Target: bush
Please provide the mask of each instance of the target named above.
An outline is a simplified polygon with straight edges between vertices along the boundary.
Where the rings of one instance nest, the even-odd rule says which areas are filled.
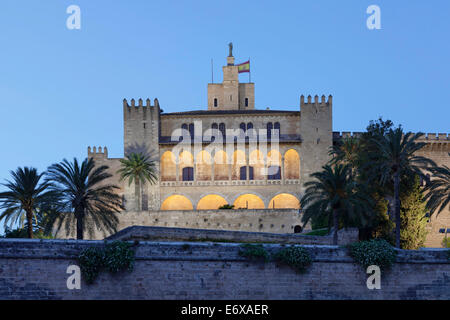
[[[218,209],[234,209],[234,205],[225,204],[225,205],[220,206]]]
[[[450,248],[450,238],[444,238],[443,242],[442,243],[443,247],[446,248]]]
[[[385,240],[381,239],[373,239],[371,240],[358,242],[354,243],[349,246],[350,251],[350,255],[358,264],[362,265],[365,269],[371,265],[377,265],[381,270],[385,270],[391,267],[395,261],[396,257],[396,252],[392,246]]]
[[[239,252],[239,255],[250,259],[262,259],[265,261],[269,261],[270,259],[270,255],[267,251],[262,245],[244,244]]]
[[[112,273],[116,273],[126,269],[131,272],[133,270],[134,262],[134,252],[131,248],[132,245],[126,242],[119,241],[115,241],[108,244],[103,248],[93,247],[85,249],[78,255],[78,262],[83,276],[88,284],[92,284],[102,269],[105,269]]]
[[[305,272],[308,266],[312,264],[312,259],[310,254],[305,248],[297,246],[291,246],[282,249],[275,254],[275,259],[290,266],[299,272]]]

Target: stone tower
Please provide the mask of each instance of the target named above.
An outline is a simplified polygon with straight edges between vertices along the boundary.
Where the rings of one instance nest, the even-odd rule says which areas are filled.
[[[141,152],[151,157],[155,162],[158,177],[159,175],[159,146],[160,124],[160,108],[158,100],[155,98],[152,106],[149,98],[144,106],[142,98],[138,100],[138,105],[133,98],[130,105],[125,98],[123,101],[124,137],[124,156],[134,152],[139,153]],[[150,185],[146,182],[141,191],[142,207],[138,210],[158,210],[160,207],[160,190],[158,184]],[[126,210],[135,210],[134,206],[135,202],[135,192],[134,185],[129,186],[126,182],[124,193],[126,201]]]
[[[300,101],[300,117],[301,157],[300,164],[301,180],[304,182],[311,180],[310,174],[319,171],[328,161],[330,157],[328,153],[332,143],[332,96],[330,95],[327,99],[323,94],[320,101],[316,94],[313,102],[311,96],[307,96],[307,102],[302,94]]]
[[[235,60],[230,50],[230,54],[227,58],[227,65],[223,67],[223,83],[208,83],[208,110],[251,110],[255,108],[254,83],[239,83],[238,72],[238,66],[234,64]]]

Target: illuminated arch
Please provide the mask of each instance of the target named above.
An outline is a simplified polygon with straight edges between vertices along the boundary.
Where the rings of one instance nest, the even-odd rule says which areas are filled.
[[[267,157],[267,169],[268,179],[281,179],[281,166],[282,158],[281,154],[278,150],[272,149],[274,150],[269,151]]]
[[[193,206],[191,202],[187,197],[180,195],[174,195],[167,197],[163,202],[161,206],[161,210],[193,210]]]
[[[290,149],[285,153],[284,158],[284,165],[285,179],[300,179],[300,159],[298,154],[296,150],[292,149]]]
[[[211,180],[211,172],[212,168],[211,163],[211,156],[208,151],[202,150],[197,154],[196,159],[196,177],[198,181],[206,181]]]
[[[214,154],[214,180],[228,180],[228,157],[225,151],[221,150],[220,150]]]
[[[183,168],[188,167],[193,167],[194,165],[194,159],[192,153],[188,151],[182,151],[179,155],[179,179],[182,180],[183,174]]]
[[[263,209],[265,208],[263,200],[259,197],[253,194],[243,194],[236,199],[233,204],[235,209],[243,208],[254,209]]]
[[[161,181],[175,181],[176,179],[176,165],[175,158],[174,154],[170,151],[165,151],[161,157],[160,163],[161,167]]]
[[[215,210],[224,205],[229,203],[223,198],[224,197],[214,194],[209,194],[211,195],[207,195],[200,199],[197,205],[197,210]]]
[[[240,150],[236,150],[233,154],[232,174],[232,179],[235,180],[239,180],[240,178],[240,167],[245,166],[246,166],[246,157],[244,151]]]
[[[277,195],[270,200],[268,208],[270,209],[274,208],[283,209],[300,209],[300,203],[296,196],[286,193],[282,193]]]
[[[250,153],[249,158],[249,166],[253,167],[254,179],[255,180],[263,180],[265,177],[265,171],[264,169],[265,165],[264,161],[264,157],[261,151],[260,151],[256,149]]]

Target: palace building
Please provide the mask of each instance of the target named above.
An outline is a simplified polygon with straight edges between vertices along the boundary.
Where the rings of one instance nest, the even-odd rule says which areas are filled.
[[[310,180],[310,174],[319,170],[329,159],[329,150],[334,142],[352,133],[332,131],[333,96],[301,96],[298,111],[255,109],[255,83],[239,83],[238,73],[249,71],[249,62],[237,66],[230,46],[230,53],[224,66],[222,83],[209,83],[207,90],[207,109],[181,112],[163,112],[157,99],[123,101],[124,141],[124,153],[143,152],[150,155],[156,162],[158,181],[154,184],[146,183],[140,187],[119,181],[120,158],[108,158],[107,148],[88,147],[88,156],[94,158],[97,164],[109,166],[112,175],[111,182],[119,186],[126,210],[120,216],[119,230],[131,225],[143,225],[211,229],[255,231],[281,233],[302,232],[301,214],[299,201],[304,191],[304,183]],[[428,147],[422,152],[438,163],[450,165],[450,141],[447,134],[428,134],[425,138]],[[442,214],[430,224],[430,235],[429,245],[435,245],[444,236],[439,232],[441,224],[450,229],[450,213]],[[222,205],[234,205],[234,210],[218,210]]]

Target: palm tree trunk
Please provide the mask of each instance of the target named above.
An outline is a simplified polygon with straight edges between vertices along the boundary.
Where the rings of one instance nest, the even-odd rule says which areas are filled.
[[[337,209],[333,209],[333,222],[334,226],[333,239],[333,245],[337,245],[338,243],[338,229],[339,225],[338,220],[338,211]]]
[[[33,237],[33,215],[31,210],[29,209],[26,210],[27,228],[28,238],[32,239]]]
[[[137,177],[135,180],[135,209],[136,211],[140,211],[141,209],[140,202],[140,181]]]
[[[397,170],[394,174],[394,203],[395,223],[395,227],[396,247],[400,249],[400,227],[401,223],[400,210],[400,195],[399,197],[400,191],[400,178],[399,173]]]
[[[76,218],[77,222],[76,226],[77,240],[81,240],[83,239],[84,215],[84,209],[80,208],[78,209],[76,209]]]

